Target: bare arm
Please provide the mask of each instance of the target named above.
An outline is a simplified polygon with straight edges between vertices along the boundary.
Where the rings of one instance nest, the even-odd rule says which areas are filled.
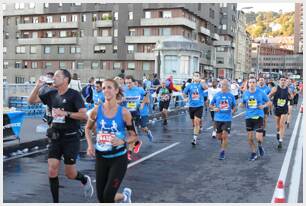
[[[33,104],[40,103],[41,101],[41,99],[39,97],[39,89],[43,86],[43,82],[40,80],[38,80],[28,99],[29,104]]]
[[[270,98],[274,96],[277,90],[276,87],[273,87],[271,91],[268,96]]]
[[[85,135],[88,147],[87,152],[88,155],[93,156],[94,156],[94,150],[93,143],[91,137],[91,131],[93,128],[95,124],[96,120],[97,110],[98,106],[95,106],[91,113],[90,114],[85,127]]]

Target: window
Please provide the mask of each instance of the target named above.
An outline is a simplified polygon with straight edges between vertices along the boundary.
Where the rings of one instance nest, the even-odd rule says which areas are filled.
[[[94,15],[93,13],[92,20],[93,21],[95,22],[97,19],[97,14],[95,13]]]
[[[118,12],[114,12],[114,20],[116,20],[117,22],[118,18]]]
[[[9,33],[7,32],[6,31],[4,37],[5,35],[5,39],[8,39],[9,37]]]
[[[15,62],[15,68],[21,68],[21,66],[22,66],[20,61],[16,61],[18,62]]]
[[[52,67],[52,62],[46,62],[45,65],[45,69],[51,69]]]
[[[72,22],[78,22],[78,16],[76,15],[72,15]]]
[[[150,36],[151,34],[151,33],[150,30],[151,32],[150,28],[144,28],[144,36]]]
[[[16,17],[16,25],[20,24],[21,21],[20,20],[21,18],[20,17]]]
[[[73,5],[77,6],[81,6],[81,3],[76,3]]]
[[[38,64],[36,63],[38,62],[34,61],[31,63],[31,68],[34,69],[36,69]]]
[[[63,3],[59,3],[59,7],[62,7]]]
[[[23,3],[15,3],[15,9],[24,9],[25,8],[25,4]]]
[[[118,47],[119,46],[115,45],[113,47],[113,52],[114,54],[117,53],[118,49]]]
[[[128,70],[135,70],[135,63],[133,62],[128,62]]]
[[[86,14],[83,14],[82,17],[82,21],[81,19],[82,22],[86,22]]]
[[[94,53],[105,53],[106,51],[106,47],[103,45],[96,45],[94,48]]]
[[[77,62],[77,69],[84,69],[84,63],[82,62]]]
[[[129,36],[136,36],[136,30],[134,29],[129,29]]]
[[[60,54],[64,54],[65,52],[65,48],[60,46],[59,48],[58,46],[58,53]]]
[[[84,37],[85,31],[86,30],[80,30],[80,37]]]
[[[59,64],[60,68],[61,69],[66,69],[67,68],[65,62],[61,61],[60,62],[60,66]]]
[[[225,24],[223,24],[222,27],[223,30],[226,30],[227,29],[227,25]]]
[[[37,52],[37,47],[35,46],[30,46],[30,54],[36,54]]]
[[[189,56],[181,56],[180,63],[180,73],[183,74],[190,74],[189,61]]]
[[[67,31],[60,31],[60,37],[67,37]]]
[[[192,60],[193,60],[192,64],[193,68],[193,71],[197,71],[198,69],[199,62],[198,61],[198,57],[193,57]]]
[[[175,69],[179,68],[179,60],[177,56],[175,55],[167,55],[164,57],[165,63],[165,74],[172,74],[177,70]]]
[[[33,23],[39,23],[38,17],[33,17]]]
[[[49,7],[49,3],[44,3],[44,8],[48,8]]]
[[[128,53],[130,54],[134,52],[134,45],[128,45]]]
[[[38,38],[38,32],[32,32],[32,38]]]
[[[214,10],[210,8],[209,11],[209,16],[210,18],[214,18],[214,14],[215,16],[214,11]]]
[[[128,16],[129,14],[128,18],[129,16],[129,20],[133,20],[133,12],[129,12]]]
[[[114,29],[114,37],[118,37],[118,29]]]
[[[48,38],[52,38],[53,36],[53,35],[52,31],[47,31],[47,36]]]
[[[171,11],[163,11],[163,16],[161,17],[166,18],[171,18],[172,16]]]
[[[145,18],[147,19],[151,18],[151,12],[149,11],[145,11]]]
[[[67,17],[65,16],[61,16],[60,18],[60,22],[67,22]]]
[[[51,50],[51,47],[47,46],[45,46],[44,49],[44,53],[46,54],[50,54]]]
[[[5,55],[7,51],[7,47],[3,47],[3,52]]]
[[[25,52],[25,46],[17,46],[16,49],[16,54],[24,54]]]
[[[224,50],[225,52],[224,47],[217,47],[216,50],[218,52],[224,52]]]
[[[120,69],[121,67],[121,63],[119,62],[114,62],[113,65],[113,69]]]
[[[150,71],[150,63],[146,62],[144,62],[143,65],[143,71]]]
[[[98,36],[98,30],[94,29],[96,30],[93,30],[93,36],[96,37]]]
[[[102,16],[102,20],[109,20],[111,18],[109,13],[103,13]]]
[[[99,69],[99,62],[92,62],[91,67],[91,69]]]
[[[25,82],[25,78],[20,76],[15,76],[15,83],[18,84],[23,84]]]
[[[35,8],[35,3],[31,2],[29,5],[29,8]]]
[[[78,46],[71,46],[70,51],[71,54],[80,53],[81,53],[81,48]]]
[[[171,35],[171,29],[169,28],[159,28],[159,32],[160,36],[167,36]]]
[[[216,63],[219,64],[224,64],[224,58],[222,57],[216,57]]]
[[[3,62],[3,67],[4,69],[8,69],[8,62]]]
[[[53,21],[53,17],[51,16],[47,16],[47,23],[52,23]]]
[[[28,17],[24,17],[23,21],[24,19],[24,23],[31,23],[30,20],[30,18]]]
[[[103,29],[102,32],[102,36],[109,36],[109,30],[105,29]]]
[[[198,11],[201,11],[202,4],[200,3],[198,3]]]

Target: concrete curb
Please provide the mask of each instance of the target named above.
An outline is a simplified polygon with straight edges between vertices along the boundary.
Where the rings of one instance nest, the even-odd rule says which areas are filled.
[[[16,142],[16,144],[5,146],[3,146],[3,155],[6,156],[11,156],[10,154],[19,150],[21,150],[21,151],[26,148],[27,148],[30,150],[33,148],[38,146],[40,148],[46,148],[46,147],[48,143],[48,139],[49,138],[45,137],[40,139],[30,141],[28,142],[24,142],[20,143]],[[169,116],[169,117],[172,116],[179,114],[181,111],[185,111],[189,108],[183,107],[175,110],[173,110],[168,112]],[[154,118],[158,119],[162,117],[161,113],[159,112],[154,114],[149,117],[149,120],[153,120]]]

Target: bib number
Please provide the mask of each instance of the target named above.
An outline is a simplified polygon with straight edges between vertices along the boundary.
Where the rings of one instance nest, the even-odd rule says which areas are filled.
[[[136,110],[136,102],[128,102],[127,104],[127,108],[130,110]]]
[[[54,116],[52,121],[53,123],[57,123],[64,124],[65,122],[65,116],[56,116],[55,118]]]
[[[257,107],[257,102],[254,98],[253,100],[249,100],[248,103],[249,108],[256,109]]]
[[[282,107],[284,107],[286,103],[286,100],[284,99],[278,99],[277,102],[277,106]]]
[[[116,136],[114,134],[102,133],[98,133],[97,136],[96,140],[97,144],[98,147],[100,151],[108,151],[112,150],[112,142],[111,144],[112,139]]]

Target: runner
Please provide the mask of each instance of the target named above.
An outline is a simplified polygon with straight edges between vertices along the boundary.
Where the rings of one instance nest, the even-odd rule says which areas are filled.
[[[151,132],[148,128],[149,115],[149,111],[150,101],[149,97],[150,95],[149,91],[148,91],[143,99],[142,103],[141,104],[139,109],[140,111],[140,123],[142,131],[147,134],[147,136],[150,142],[153,142],[153,136]]]
[[[28,98],[30,104],[40,103],[41,102],[47,105],[51,109],[52,121],[51,126],[47,131],[47,135],[51,141],[48,156],[48,171],[50,187],[54,203],[59,203],[59,180],[58,175],[62,156],[64,157],[65,171],[66,176],[70,179],[74,179],[80,181],[84,187],[84,194],[86,198],[92,197],[94,191],[91,182],[91,178],[87,175],[83,174],[76,169],[76,162],[80,147],[80,120],[87,120],[85,105],[80,93],[75,90],[68,88],[71,78],[70,73],[64,69],[60,69],[55,72],[53,79],[53,83],[55,90],[50,90],[49,92],[39,95],[38,92],[43,83],[41,80],[38,80],[35,87]]]
[[[288,113],[287,118],[285,122],[285,123],[287,126],[288,129],[290,124],[291,118],[291,116],[294,103],[294,98],[296,94],[296,90],[294,84],[293,84],[291,79],[287,79],[287,86],[289,90],[293,96],[292,97],[289,101],[288,106]]]
[[[102,81],[99,81],[99,80],[95,82],[95,89],[93,91],[93,101],[95,105],[96,105],[104,103],[105,99],[102,89]]]
[[[265,79],[262,77],[260,78],[259,79],[257,88],[267,95],[269,95],[269,94],[271,91],[270,87],[267,86],[265,82]],[[269,107],[265,107],[264,110],[264,117],[263,132],[263,136],[264,138],[266,134],[267,118],[268,120],[269,111]]]
[[[218,83],[217,80],[213,80],[212,83],[212,87],[209,87],[208,90],[208,101],[211,105],[211,102],[213,98],[215,95],[216,94],[221,91],[221,89],[217,87]],[[210,108],[210,112],[213,126],[212,138],[216,138],[216,125],[214,121],[214,113],[215,113],[213,109],[214,108]]]
[[[126,144],[135,142],[136,138],[135,128],[132,123],[132,118],[130,112],[125,108],[117,104],[116,96],[121,95],[121,91],[116,81],[111,79],[108,79],[103,82],[103,90],[105,97],[105,103],[95,106],[89,117],[85,130],[86,138],[88,146],[87,149],[87,154],[90,156],[96,156],[96,187],[98,200],[102,203],[111,203],[123,201],[127,203],[131,203],[131,198],[132,190],[129,188],[124,188],[122,193],[117,193],[123,179],[127,170],[128,165]],[[97,133],[95,146],[93,145],[91,137],[91,131],[96,123],[96,133]],[[126,135],[125,126],[127,130],[127,134]]]
[[[224,160],[225,158],[225,149],[227,148],[228,142],[228,135],[230,132],[231,128],[232,114],[235,112],[236,108],[236,101],[234,96],[229,90],[230,86],[228,81],[226,79],[221,81],[221,92],[219,92],[215,95],[214,96],[210,103],[210,107],[215,111],[214,118],[217,131],[217,136],[221,143],[220,146],[221,147],[219,156],[219,160]]]
[[[248,160],[253,161],[257,159],[256,146],[254,142],[253,141],[253,131],[257,132],[256,133],[256,139],[258,143],[258,152],[260,156],[263,156],[265,152],[263,146],[262,147],[263,141],[263,123],[264,113],[263,109],[269,106],[270,102],[268,96],[265,94],[260,90],[256,88],[256,79],[253,77],[251,77],[248,82],[248,85],[249,89],[245,91],[242,98],[241,107],[245,107],[246,109],[246,113],[245,117],[246,121],[246,128],[248,135],[248,142],[250,146],[252,151],[251,156]]]
[[[167,125],[168,114],[168,110],[170,102],[171,96],[171,92],[166,86],[166,82],[163,80],[161,83],[161,87],[158,88],[156,92],[158,96],[159,102],[159,109],[161,113],[162,111],[163,125]]]
[[[132,116],[132,121],[136,129],[136,133],[138,137],[137,127],[140,126],[140,115],[139,111],[140,103],[141,100],[145,94],[145,91],[141,88],[134,85],[139,83],[130,75],[125,76],[125,82],[126,86],[124,88],[124,95],[123,102],[124,106],[128,109]],[[142,141],[138,138],[135,142],[130,144],[129,147],[128,157],[130,161],[131,159],[131,152],[138,153],[142,144]]]
[[[276,135],[278,142],[278,149],[282,149],[282,143],[284,139],[285,129],[285,122],[287,117],[288,111],[288,103],[290,99],[291,99],[293,95],[289,89],[286,85],[286,78],[282,76],[281,76],[279,80],[279,85],[276,87],[274,87],[269,95],[269,97],[273,97],[274,112],[276,119],[276,123],[277,135]]]
[[[193,75],[193,82],[187,85],[183,92],[184,97],[185,99],[183,100],[187,101],[189,98],[189,111],[193,126],[193,137],[192,144],[195,145],[197,144],[197,140],[199,135],[200,129],[201,120],[203,112],[204,99],[204,95],[203,94],[204,90],[208,88],[200,78],[200,73],[198,72],[194,72]]]

